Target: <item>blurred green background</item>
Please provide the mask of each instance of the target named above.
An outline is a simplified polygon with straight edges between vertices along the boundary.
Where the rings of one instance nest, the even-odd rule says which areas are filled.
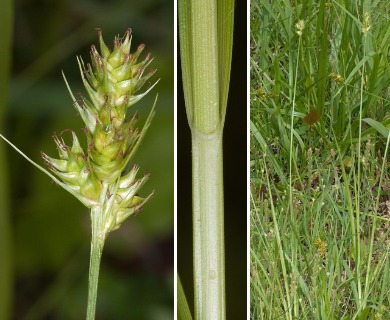
[[[173,0],[108,1],[22,0],[12,1],[1,0],[0,26],[3,34],[0,43],[0,131],[34,161],[43,164],[40,154],[41,149],[51,156],[58,157],[51,134],[68,129],[75,130],[79,137],[83,137],[81,120],[73,106],[61,75],[61,69],[65,73],[74,93],[84,93],[75,56],[80,55],[88,61],[90,44],[97,44],[96,27],[102,28],[106,44],[111,44],[115,35],[122,36],[129,26],[133,31],[132,52],[142,43],[146,43],[145,54],[150,51],[155,58],[150,67],[158,70],[151,81],[162,78],[151,94],[132,107],[139,112],[141,121],[150,109],[155,93],[159,94],[156,115],[142,145],[133,161],[140,165],[140,172],[150,172],[151,176],[141,192],[141,197],[155,189],[155,195],[142,212],[126,221],[120,229],[109,235],[103,252],[97,306],[97,319],[172,319],[174,302],[173,243],[173,102],[173,73],[174,69],[173,52]],[[90,231],[89,211],[72,196],[62,189],[1,141],[0,150],[0,319],[84,319],[86,310]],[[11,33],[11,43],[6,36]],[[10,5],[14,10],[7,10]]]

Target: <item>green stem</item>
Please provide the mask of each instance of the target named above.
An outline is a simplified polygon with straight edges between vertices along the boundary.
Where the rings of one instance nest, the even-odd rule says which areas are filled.
[[[359,124],[358,147],[358,152],[357,175],[357,179],[355,180],[356,190],[357,190],[355,198],[356,216],[356,267],[356,274],[358,294],[358,307],[360,307],[362,302],[362,294],[361,271],[361,246],[360,213],[360,203],[361,181],[361,150],[362,128],[363,100],[364,90],[365,66],[364,62],[362,66],[361,80],[360,93],[359,116]],[[366,55],[366,35],[363,35],[363,60]]]
[[[234,0],[179,0],[178,5],[180,44],[184,91],[188,121],[192,134],[193,190],[193,223],[195,319],[225,319],[225,294],[223,190],[222,134],[224,123],[229,84],[231,63],[234,8]]]
[[[192,150],[193,172],[193,227],[194,261],[195,305],[195,319],[225,319],[225,283],[224,260],[224,228],[223,205],[223,191],[222,130],[218,130],[217,133],[209,134],[205,134],[195,129],[192,129]]]
[[[94,320],[95,318],[96,302],[97,298],[98,282],[99,273],[101,257],[103,249],[104,243],[104,239],[99,231],[101,227],[102,217],[102,212],[101,208],[97,207],[91,210],[92,231],[91,250],[90,255],[89,278],[88,300],[87,313],[87,320]]]

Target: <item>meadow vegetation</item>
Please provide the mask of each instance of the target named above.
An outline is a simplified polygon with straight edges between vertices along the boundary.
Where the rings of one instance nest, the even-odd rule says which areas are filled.
[[[317,0],[302,1],[274,0],[253,0],[251,4],[250,65],[251,89],[251,152],[250,166],[251,182],[250,200],[251,204],[251,253],[250,264],[251,319],[390,319],[390,173],[389,169],[390,111],[390,65],[389,61],[390,31],[390,8],[387,1]]]

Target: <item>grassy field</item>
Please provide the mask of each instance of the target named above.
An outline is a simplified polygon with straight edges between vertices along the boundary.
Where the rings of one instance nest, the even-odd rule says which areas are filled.
[[[251,72],[251,288],[251,319],[390,319],[390,173],[389,169],[390,111],[390,7],[387,1],[323,1],[251,0]]]

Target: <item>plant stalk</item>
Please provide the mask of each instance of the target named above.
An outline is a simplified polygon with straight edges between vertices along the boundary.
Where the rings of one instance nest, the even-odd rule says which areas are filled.
[[[95,320],[96,302],[97,298],[98,282],[100,266],[101,257],[104,245],[104,237],[100,233],[102,218],[102,211],[100,207],[96,207],[91,210],[92,232],[91,248],[90,255],[89,278],[88,300],[87,313],[87,320]]]
[[[225,319],[225,287],[224,250],[223,182],[222,129],[212,134],[205,134],[193,128],[192,133],[193,188],[193,232],[194,254],[195,314],[195,319]]]
[[[192,135],[193,207],[193,226],[195,319],[208,319],[225,320],[225,295],[223,185],[222,138],[226,111],[231,67],[234,7],[234,0],[180,0],[178,4],[180,45],[183,79],[183,84],[186,106],[187,116]]]

